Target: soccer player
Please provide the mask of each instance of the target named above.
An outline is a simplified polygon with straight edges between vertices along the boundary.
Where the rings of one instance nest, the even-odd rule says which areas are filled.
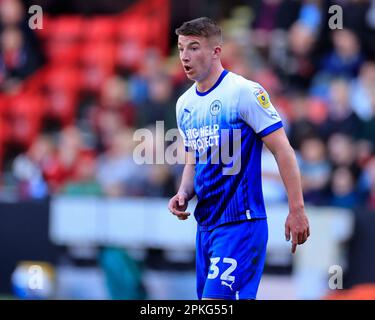
[[[194,214],[198,224],[196,239],[196,256],[197,294],[199,299],[255,299],[264,267],[268,234],[266,215],[261,183],[261,154],[263,143],[268,147],[277,160],[279,171],[288,194],[289,212],[285,225],[285,237],[288,242],[292,238],[291,252],[295,253],[297,245],[303,244],[310,235],[308,219],[304,211],[304,204],[301,187],[300,175],[294,152],[287,138],[279,115],[272,104],[266,91],[261,85],[244,78],[223,68],[220,58],[222,43],[221,28],[211,19],[204,17],[186,22],[176,30],[180,59],[187,77],[195,83],[178,99],[176,110],[178,127],[184,140],[187,158],[178,192],[169,202],[169,210],[181,220],[187,219],[190,213],[186,212],[188,201],[197,195],[197,204]]]

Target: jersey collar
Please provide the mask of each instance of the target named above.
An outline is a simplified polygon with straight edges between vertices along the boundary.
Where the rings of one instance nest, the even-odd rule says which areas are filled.
[[[228,70],[224,69],[216,82],[210,89],[204,92],[199,92],[196,86],[196,94],[200,96],[204,96],[208,94],[216,88],[221,82],[228,73]]]

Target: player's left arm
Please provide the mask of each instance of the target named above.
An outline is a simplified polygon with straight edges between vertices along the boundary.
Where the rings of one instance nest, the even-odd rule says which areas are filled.
[[[283,128],[280,128],[262,138],[263,141],[267,147],[274,155],[278,165],[279,171],[288,194],[289,213],[285,223],[285,237],[288,242],[290,239],[290,234],[292,237],[292,253],[295,253],[297,245],[303,244],[306,241],[310,234],[309,222],[304,209],[304,202],[303,198],[300,173],[294,151],[290,144]]]

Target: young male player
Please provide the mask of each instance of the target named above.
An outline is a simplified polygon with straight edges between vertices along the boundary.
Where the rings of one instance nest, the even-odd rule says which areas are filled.
[[[180,187],[176,195],[169,201],[169,210],[181,220],[187,219],[190,213],[186,212],[188,201],[196,195],[198,201],[194,214],[198,224],[196,241],[197,294],[199,299],[255,299],[264,266],[268,236],[268,230],[261,183],[261,154],[263,143],[269,148],[276,158],[281,176],[288,194],[289,212],[285,225],[285,236],[288,241],[292,235],[292,253],[296,252],[296,246],[305,242],[310,235],[308,219],[305,213],[299,171],[293,151],[286,136],[280,117],[272,104],[266,91],[261,85],[224,69],[220,59],[222,40],[221,29],[213,20],[203,17],[185,23],[176,30],[180,58],[187,77],[195,82],[177,101],[177,121],[187,152],[188,160],[185,165]]]

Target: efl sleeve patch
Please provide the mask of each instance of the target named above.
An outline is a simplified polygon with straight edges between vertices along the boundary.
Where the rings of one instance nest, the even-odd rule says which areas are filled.
[[[269,108],[271,104],[268,95],[264,90],[260,89],[255,92],[255,95],[260,105],[264,108]]]

